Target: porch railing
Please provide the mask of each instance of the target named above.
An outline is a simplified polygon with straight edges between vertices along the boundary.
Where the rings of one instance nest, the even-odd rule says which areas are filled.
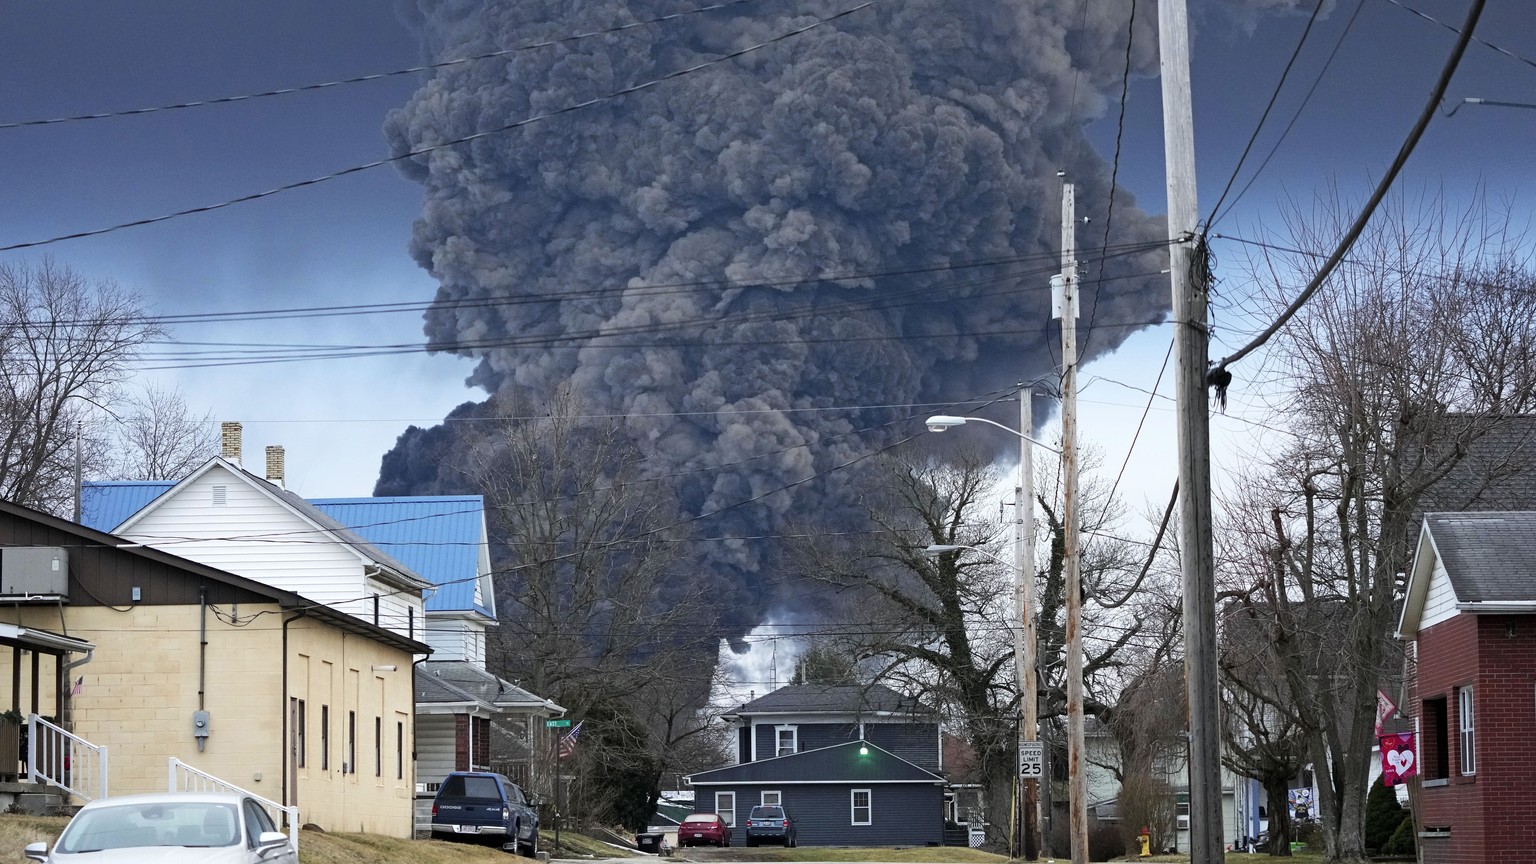
[[[29,782],[53,785],[76,797],[88,801],[108,796],[108,746],[94,744],[33,713],[27,718],[27,773]]]
[[[297,853],[299,840],[299,809],[297,805],[285,806],[195,768],[174,757],[168,757],[168,791],[226,792],[239,794],[250,798],[268,810],[277,825],[286,825],[291,848]]]

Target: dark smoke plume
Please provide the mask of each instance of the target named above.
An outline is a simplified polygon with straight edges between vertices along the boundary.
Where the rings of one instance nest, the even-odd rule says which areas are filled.
[[[1118,92],[1125,56],[1125,9],[1077,0],[887,0],[737,60],[523,128],[417,158],[405,170],[426,192],[410,251],[441,285],[425,326],[433,346],[480,358],[471,386],[540,399],[568,383],[591,413],[621,415],[658,476],[695,471],[673,481],[691,514],[711,512],[826,470],[920,428],[917,421],[855,435],[908,413],[869,406],[965,399],[1057,370],[1047,280],[1056,267],[1061,169],[1077,184],[1085,287],[1081,318],[1090,357],[1111,350],[1136,328],[1165,314],[1167,287],[1160,250],[1127,255],[1096,262],[1109,197],[1107,165],[1081,132]],[[387,121],[386,132],[397,154],[596,98],[762,41],[854,5],[856,0],[765,1],[441,71]],[[530,0],[423,2],[420,25],[436,58],[459,57],[650,18],[690,6],[680,0]],[[846,481],[836,473],[699,523],[704,537],[769,534],[788,519],[837,521]],[[771,543],[708,543],[706,575],[746,601],[729,611],[744,630],[794,590],[775,596]],[[439,471],[455,450],[460,423],[410,430],[385,460],[378,494],[429,493],[462,484]],[[1111,245],[1157,242],[1165,228],[1117,191]],[[1138,18],[1134,75],[1155,69],[1155,15]],[[1026,259],[1007,266],[965,266],[993,259]]]

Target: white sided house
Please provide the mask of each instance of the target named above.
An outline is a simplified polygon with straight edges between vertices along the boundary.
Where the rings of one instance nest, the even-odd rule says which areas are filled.
[[[277,465],[268,464],[268,480],[245,471],[240,464],[240,432],[238,424],[224,424],[223,452],[156,497],[111,530],[117,536],[296,594],[411,639],[422,638],[425,619],[423,596],[433,585],[283,486],[280,450]]]

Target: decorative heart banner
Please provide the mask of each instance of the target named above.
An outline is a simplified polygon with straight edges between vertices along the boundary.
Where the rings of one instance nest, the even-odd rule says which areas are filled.
[[[1414,733],[1402,733],[1380,737],[1383,784],[1390,787],[1398,784],[1417,774],[1417,764]]]

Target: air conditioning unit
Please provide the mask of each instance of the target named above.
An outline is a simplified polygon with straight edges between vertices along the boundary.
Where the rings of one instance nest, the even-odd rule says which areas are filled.
[[[68,551],[60,547],[0,547],[0,602],[20,602],[37,601],[56,602],[68,599]]]

